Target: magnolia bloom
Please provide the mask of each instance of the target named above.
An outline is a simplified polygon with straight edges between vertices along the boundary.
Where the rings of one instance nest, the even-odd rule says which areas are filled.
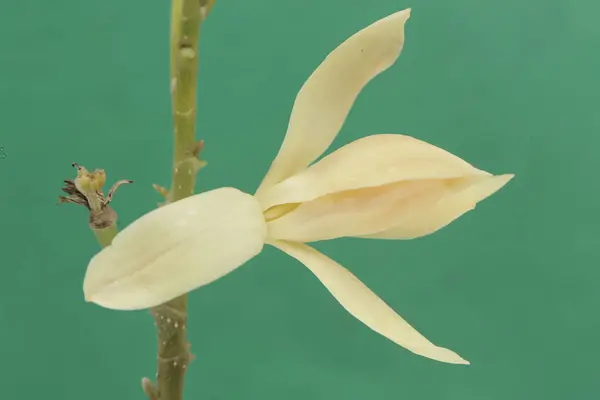
[[[141,217],[118,234],[111,245],[96,255],[89,264],[84,283],[85,298],[110,309],[131,310],[152,307],[210,283],[231,272],[261,252],[266,243],[290,255],[308,268],[347,311],[375,331],[416,354],[447,363],[469,364],[453,351],[435,345],[419,333],[345,268],[304,243],[344,237],[357,237],[383,239],[410,239],[433,233],[473,208],[475,204],[498,190],[511,179],[512,175],[494,176],[437,147],[404,135],[384,134],[365,137],[343,147],[314,163],[327,149],[335,138],[361,89],[374,77],[392,65],[400,54],[404,41],[404,26],[411,13],[409,8],[383,18],[355,34],[330,53],[304,84],[296,98],[283,145],[254,196],[232,188],[222,188],[196,195],[155,210]]]

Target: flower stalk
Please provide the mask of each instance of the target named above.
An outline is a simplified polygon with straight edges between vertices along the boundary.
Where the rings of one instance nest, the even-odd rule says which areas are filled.
[[[198,48],[200,26],[215,0],[172,0],[170,65],[171,63],[171,88],[174,129],[174,158],[172,176],[172,185],[166,199],[169,203],[192,195],[194,190],[196,174],[206,163],[198,158],[199,154],[203,147],[203,141],[196,142],[195,135],[197,108]]]
[[[165,203],[175,202],[194,194],[197,172],[207,163],[199,158],[204,142],[195,140],[197,106],[198,54],[200,27],[214,3],[214,0],[172,0],[171,19],[170,68],[170,85],[172,100],[174,147],[172,181],[170,191],[155,184],[155,189],[165,197]],[[182,400],[185,372],[192,359],[189,344],[186,337],[187,315],[187,294],[151,309],[157,330],[158,342],[157,373],[155,387],[148,379],[144,380],[143,388],[150,400]]]

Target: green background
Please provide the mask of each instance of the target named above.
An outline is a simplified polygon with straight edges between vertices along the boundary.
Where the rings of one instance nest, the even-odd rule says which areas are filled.
[[[501,2],[462,0],[281,1],[218,0],[202,33],[198,135],[207,141],[205,157],[211,164],[199,174],[200,191],[230,185],[252,193],[280,145],[296,91],[325,55],[353,32],[397,10],[412,6],[404,52],[395,66],[372,82],[360,96],[334,148],[370,133],[407,133],[446,149],[493,173],[516,173],[516,179],[473,211],[433,236],[406,242],[349,240],[320,243],[316,246],[353,271],[432,341],[457,351],[473,363],[468,367],[442,364],[413,355],[374,333],[349,316],[302,265],[271,248],[228,277],[191,294],[189,333],[196,360],[189,368],[185,399],[335,399],[586,400],[600,397],[598,293],[598,149],[600,141],[599,84],[600,2],[593,0],[509,0]],[[142,376],[154,376],[155,337],[152,319],[147,312],[116,312],[83,302],[82,280],[88,260],[99,248],[87,226],[85,209],[73,205],[55,206],[63,179],[74,178],[71,162],[107,170],[109,183],[126,177],[137,182],[119,190],[115,203],[122,227],[154,207],[158,199],[150,184],[169,184],[171,149],[168,55],[169,1],[113,0],[3,1],[0,6],[0,142],[7,154],[0,162],[0,257],[0,382],[2,398],[75,400],[144,399],[139,383]]]

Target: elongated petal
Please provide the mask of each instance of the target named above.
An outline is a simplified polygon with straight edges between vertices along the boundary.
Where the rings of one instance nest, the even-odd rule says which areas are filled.
[[[487,175],[487,173],[474,167],[460,158],[440,148],[409,136],[394,134],[379,134],[361,138],[342,147],[303,171],[285,180],[266,191],[260,199],[264,210],[275,205],[306,202],[330,194],[345,191],[379,186],[402,181],[428,179],[444,179],[457,178],[474,175]]]
[[[307,80],[298,93],[293,107],[286,135],[280,150],[257,192],[257,196],[265,189],[298,172],[315,160],[329,147],[341,128],[356,98],[365,85],[373,78],[391,66],[399,56],[404,43],[404,26],[410,15],[410,8],[393,14],[378,21],[356,33],[331,52]]]
[[[364,238],[381,239],[412,239],[430,234],[444,227],[465,213],[475,208],[476,203],[488,197],[500,189],[515,176],[511,174],[475,178],[464,182],[453,191],[448,193],[438,200],[431,203],[424,202],[420,204],[416,204],[411,208],[410,212],[406,212],[398,218],[392,219],[395,225],[391,228],[374,234],[360,236]]]
[[[430,234],[444,227],[468,211],[474,208],[475,204],[497,191],[511,179],[512,175],[493,176],[477,175],[464,178],[444,179],[429,179],[400,182],[377,187],[336,193],[302,204],[283,216],[268,222],[269,237],[274,239],[304,242],[312,242],[350,236],[381,238],[385,237],[410,239]]]
[[[110,246],[104,249],[90,261],[84,281],[84,293],[87,300],[111,309],[130,310],[147,308],[163,303],[224,276],[262,251],[266,234],[266,227],[259,205],[253,196],[231,188],[221,188],[190,197],[155,210],[136,220],[117,235]]]
[[[456,179],[430,179],[410,181],[403,181],[376,187],[340,192],[324,196],[302,204],[283,216],[267,223],[269,237],[273,239],[303,242],[312,242],[350,236],[361,236],[380,232],[396,226],[406,213],[411,213],[414,207],[419,207],[423,204],[429,204],[432,208],[434,202],[438,200],[460,182],[461,178]]]
[[[442,362],[457,364],[468,364],[470,363],[449,349],[436,346],[417,331],[403,319],[390,307],[348,270],[316,250],[304,244],[280,241],[270,243],[299,261],[307,267],[316,276],[339,303],[351,314],[371,329],[412,352],[419,355]]]

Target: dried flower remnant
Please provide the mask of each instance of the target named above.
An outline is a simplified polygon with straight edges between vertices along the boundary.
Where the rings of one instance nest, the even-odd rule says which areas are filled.
[[[59,196],[59,204],[64,203],[72,203],[81,205],[87,208],[89,212],[89,225],[97,236],[100,235],[108,229],[116,229],[117,214],[110,205],[116,191],[121,185],[126,184],[133,183],[133,180],[119,180],[112,186],[105,196],[102,189],[106,181],[106,174],[104,170],[97,169],[90,173],[85,167],[73,162],[71,165],[77,169],[77,177],[73,180],[64,180],[64,186],[61,190],[67,194],[66,196]]]

